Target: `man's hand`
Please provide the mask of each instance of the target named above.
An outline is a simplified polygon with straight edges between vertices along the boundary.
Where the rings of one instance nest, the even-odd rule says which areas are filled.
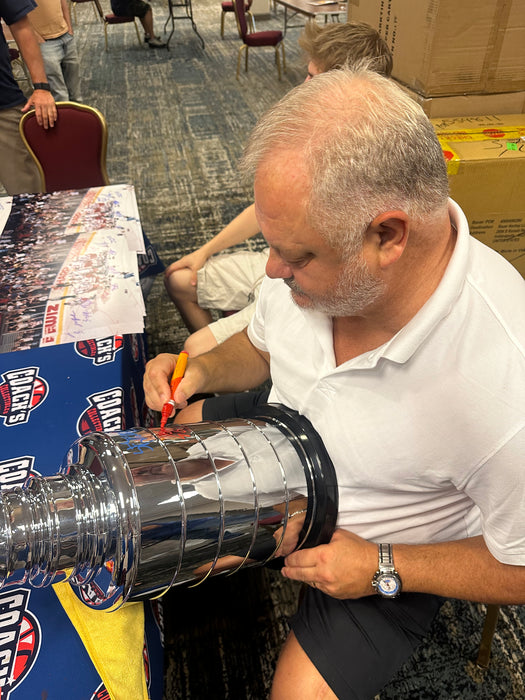
[[[35,109],[35,113],[38,124],[46,129],[50,127],[53,127],[57,119],[57,111],[55,101],[51,93],[46,90],[36,89],[33,93],[21,111],[26,112],[33,108]]]
[[[378,565],[377,545],[345,530],[339,529],[334,532],[331,540],[328,544],[297,551],[286,557],[282,573],[285,577],[304,582],[322,591],[332,597],[342,599],[354,599],[373,594],[371,582]]]
[[[269,376],[269,359],[268,354],[258,350],[250,341],[245,329],[221,343],[212,350],[189,360],[185,374],[173,397],[177,408],[185,408],[188,399],[196,393],[225,393],[243,391],[262,384]],[[144,378],[144,389],[148,406],[154,410],[161,411],[165,402],[171,399],[169,385],[176,363],[177,355],[164,353],[147,362]]]
[[[9,26],[9,27],[29,71],[33,84],[47,82],[47,79],[39,44],[32,25],[27,15]],[[35,108],[37,123],[47,129],[55,124],[57,117],[57,112],[54,98],[48,90],[35,90],[22,110],[26,112],[33,107]]]
[[[172,398],[170,388],[170,381],[177,361],[178,355],[166,353],[161,353],[147,363],[143,383],[147,405],[154,410],[161,411],[164,404]],[[189,366],[183,379],[175,393],[176,409],[184,408],[187,404],[187,399],[195,393],[195,389],[191,380],[191,372]],[[189,375],[188,381],[186,376]]]
[[[274,555],[276,557],[285,557],[294,551],[299,543],[299,539],[306,515],[306,501],[305,508],[291,513],[288,517],[286,524],[286,528],[283,534],[283,525],[274,532],[273,536],[278,545]]]
[[[525,566],[505,564],[495,559],[488,549],[481,535],[460,540],[428,544],[394,544],[394,562],[403,582],[403,590],[410,592],[421,592],[479,602],[502,604],[525,604]],[[356,598],[374,593],[370,582],[378,566],[377,545],[339,528],[334,534],[329,544],[295,552],[286,557],[282,572],[284,576],[307,583],[336,598]]]

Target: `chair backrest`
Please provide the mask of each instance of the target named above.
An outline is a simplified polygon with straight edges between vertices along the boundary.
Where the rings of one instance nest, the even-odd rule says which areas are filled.
[[[246,16],[245,9],[246,0],[233,0],[234,9],[237,23],[238,31],[240,36],[244,41],[244,37],[248,34],[248,25]]]
[[[44,192],[49,192],[68,189],[80,189],[94,186],[110,184],[106,169],[107,127],[104,117],[97,109],[81,104],[69,102],[57,102],[58,119],[52,128],[45,129],[38,125],[34,111],[24,114],[20,122],[20,131],[22,138],[39,168]]]

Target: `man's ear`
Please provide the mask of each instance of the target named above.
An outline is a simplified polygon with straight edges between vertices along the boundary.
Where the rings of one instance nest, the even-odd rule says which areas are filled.
[[[375,256],[377,264],[383,269],[396,262],[401,257],[407,244],[409,231],[409,218],[407,214],[400,210],[386,211],[374,218],[367,231],[365,238],[369,245],[368,250]]]

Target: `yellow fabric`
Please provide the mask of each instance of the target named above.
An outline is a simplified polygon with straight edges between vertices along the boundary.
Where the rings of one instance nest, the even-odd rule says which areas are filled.
[[[53,584],[53,588],[61,604],[80,637],[112,700],[148,700],[148,696],[143,659],[144,631],[144,611],[142,603],[126,603],[114,612],[97,611],[86,606],[76,596],[68,582]]]

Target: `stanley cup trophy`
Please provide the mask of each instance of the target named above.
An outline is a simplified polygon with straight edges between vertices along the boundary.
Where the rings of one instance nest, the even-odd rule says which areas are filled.
[[[304,417],[280,405],[260,406],[252,417],[151,429],[137,428],[110,433],[92,433],[77,440],[69,449],[59,474],[49,477],[31,477],[25,485],[0,493],[0,586],[28,584],[39,587],[67,579],[87,606],[108,610],[117,609],[124,601],[160,597],[173,585],[196,584],[218,573],[233,573],[243,567],[269,564],[299,548],[312,547],[330,540],[337,516],[337,486],[333,465],[318,434]]]

